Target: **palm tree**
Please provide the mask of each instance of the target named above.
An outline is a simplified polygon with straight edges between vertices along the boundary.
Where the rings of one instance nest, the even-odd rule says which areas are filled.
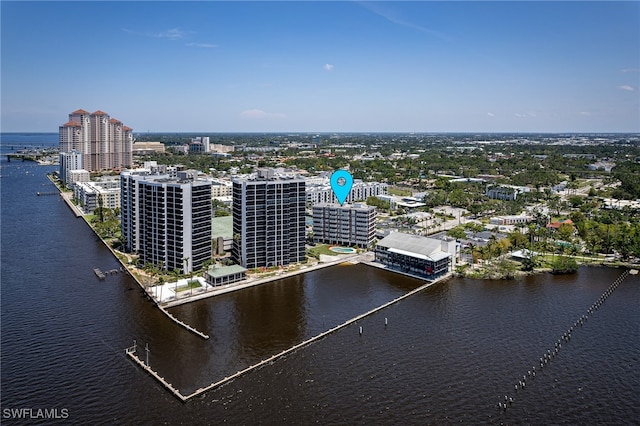
[[[142,269],[145,273],[146,279],[145,278],[146,286],[147,287],[149,287],[151,283],[150,278],[152,274],[152,270],[154,266],[152,263],[147,262],[143,265]]]

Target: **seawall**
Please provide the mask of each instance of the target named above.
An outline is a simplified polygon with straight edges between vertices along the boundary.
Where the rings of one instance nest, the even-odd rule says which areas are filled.
[[[85,223],[99,239],[106,248],[110,251],[113,256],[121,265],[128,274],[140,287],[151,301],[173,322],[191,332],[205,339],[209,339],[209,336],[201,332],[176,318],[159,305],[149,292],[148,290],[129,268],[129,265],[122,261],[115,251],[97,232],[86,219],[78,207],[71,202],[72,193],[63,192],[56,184],[62,198],[70,208],[76,217],[81,217]],[[48,179],[55,183],[48,174]]]

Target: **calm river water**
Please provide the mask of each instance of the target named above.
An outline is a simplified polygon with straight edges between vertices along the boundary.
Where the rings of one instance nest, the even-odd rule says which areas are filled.
[[[56,410],[60,418],[41,420],[42,424],[410,424],[636,424],[640,416],[640,278],[628,276],[599,309],[564,343],[558,355],[518,392],[513,387],[525,375],[623,271],[603,268],[583,268],[573,276],[540,275],[517,281],[480,281],[455,279],[430,288],[319,341],[188,402],[181,403],[125,356],[124,351],[136,338],[139,348],[149,344],[151,366],[186,394],[420,286],[420,281],[361,265],[339,266],[171,309],[172,313],[212,337],[206,341],[170,322],[142,293],[129,277],[120,273],[99,281],[92,268],[111,269],[120,266],[80,219],[76,219],[59,196],[39,196],[35,193],[55,190],[44,174],[53,168],[3,158],[1,163],[1,424],[38,424],[38,419],[17,419],[14,410]],[[505,413],[497,407],[506,394],[516,400]]]

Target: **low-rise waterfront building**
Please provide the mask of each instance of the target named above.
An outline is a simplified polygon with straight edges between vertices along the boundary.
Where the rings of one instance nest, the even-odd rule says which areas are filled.
[[[405,272],[425,277],[429,279],[434,279],[449,272],[453,266],[457,248],[456,241],[442,240],[410,234],[392,232],[376,244],[375,253],[375,260],[392,268]]]
[[[120,182],[117,180],[103,180],[105,181],[82,182],[77,182],[74,186],[74,197],[83,210],[85,214],[92,214],[96,208],[101,207],[111,209],[120,208],[121,197],[120,196]]]
[[[377,212],[375,207],[361,204],[346,204],[342,205],[336,204],[322,203],[313,206],[313,227],[314,241],[323,243],[343,245],[355,245],[363,248],[368,247],[373,243],[375,236],[375,228]]]
[[[224,266],[214,265],[208,268],[204,275],[206,282],[211,286],[218,286],[230,284],[246,279],[246,275],[247,269],[238,265]]]

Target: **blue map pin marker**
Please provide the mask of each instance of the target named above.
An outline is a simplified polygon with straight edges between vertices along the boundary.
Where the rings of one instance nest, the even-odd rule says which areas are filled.
[[[330,181],[331,187],[341,206],[342,206],[350,193],[353,183],[353,179],[352,175],[348,172],[344,170],[336,170],[331,176]]]

